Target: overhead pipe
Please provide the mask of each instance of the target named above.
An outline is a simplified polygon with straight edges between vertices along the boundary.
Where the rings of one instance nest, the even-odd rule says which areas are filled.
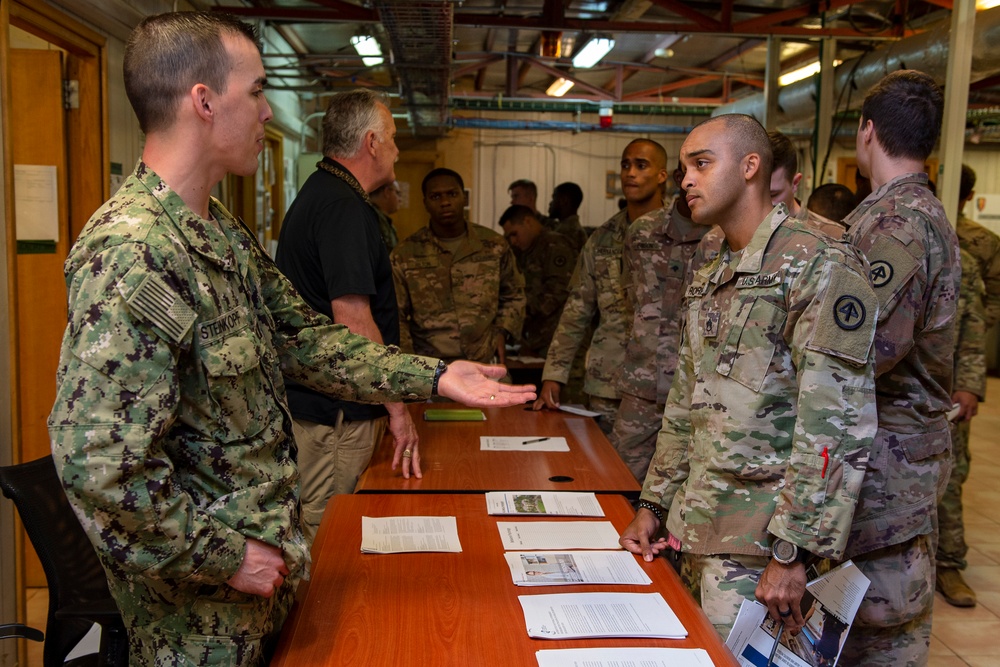
[[[451,127],[460,128],[511,130],[570,131],[575,133],[584,132],[643,134],[688,134],[693,126],[687,125],[640,124],[630,123],[615,123],[607,128],[603,128],[597,123],[582,123],[575,121],[499,119],[453,117],[450,123]],[[807,130],[794,130],[785,133],[792,137],[809,135]]]
[[[918,35],[885,45],[857,58],[844,62],[835,69],[835,98],[839,99],[846,85],[853,85],[850,107],[859,107],[866,92],[887,74],[898,69],[918,69],[932,76],[938,84],[945,85],[950,23],[943,20],[937,27]],[[970,81],[975,82],[1000,73],[1000,7],[977,12],[976,19]],[[817,75],[781,88],[778,95],[777,125],[807,119],[816,114],[815,96]],[[715,109],[711,115],[734,113],[751,115],[759,119],[763,118],[765,107],[764,95],[758,93]]]

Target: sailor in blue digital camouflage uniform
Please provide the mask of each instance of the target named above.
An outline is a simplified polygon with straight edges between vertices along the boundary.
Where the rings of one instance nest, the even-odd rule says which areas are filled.
[[[297,475],[282,373],[318,390],[352,400],[426,399],[434,392],[475,405],[510,405],[535,398],[531,390],[497,384],[505,369],[401,354],[397,348],[379,346],[309,309],[247,231],[209,193],[229,173],[244,176],[255,172],[271,110],[263,94],[265,77],[255,32],[248,26],[222,14],[193,12],[150,17],[137,26],[125,48],[125,87],[146,138],[142,159],[117,193],[89,221],[65,263],[70,315],[62,346],[56,399],[49,422],[54,458],[68,496],[100,556],[129,634],[131,665],[262,665],[290,606],[296,583],[307,575],[309,556],[298,522]]]

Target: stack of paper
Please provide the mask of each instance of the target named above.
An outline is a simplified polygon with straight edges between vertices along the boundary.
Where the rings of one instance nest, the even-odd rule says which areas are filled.
[[[458,538],[456,518],[451,516],[407,516],[372,518],[362,516],[362,537],[361,552],[367,553],[448,552],[461,552],[462,548]]]
[[[528,492],[486,492],[487,507],[489,515],[554,515],[603,517],[605,514],[598,501],[595,493],[559,492],[545,492],[532,491]]]
[[[552,550],[575,549],[619,549],[618,534],[610,521],[567,521],[561,522],[545,521],[533,522],[498,522],[497,524],[505,550]]]
[[[618,637],[680,639],[687,637],[687,631],[659,593],[642,594],[632,593],[579,593],[567,594],[519,596],[529,636],[544,639],[613,638]]]
[[[507,552],[505,556],[515,584],[522,586],[568,585],[577,584],[618,584],[649,585],[651,581],[631,553],[623,551],[590,551],[586,552]]]

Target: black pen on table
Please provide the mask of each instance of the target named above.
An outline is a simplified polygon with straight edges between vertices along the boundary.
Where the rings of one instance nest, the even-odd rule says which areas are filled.
[[[780,643],[780,639],[784,628],[784,621],[781,621],[779,625],[771,651],[767,662],[766,667],[771,667],[773,663],[773,659],[775,655],[777,649]]]
[[[541,438],[533,439],[522,441],[522,445],[532,444],[546,441],[550,439],[549,437],[543,437]]]

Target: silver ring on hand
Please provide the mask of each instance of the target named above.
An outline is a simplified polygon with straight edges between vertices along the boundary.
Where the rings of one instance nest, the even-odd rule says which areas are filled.
[[[780,611],[778,613],[780,617],[785,618],[791,615],[792,614],[792,610],[793,609],[789,608],[788,609],[783,611],[779,610]]]
[[[402,457],[407,458],[413,457],[412,456],[412,451],[409,449],[405,449],[402,454]]]
[[[495,400],[495,395],[490,395],[489,399],[492,401]]]

